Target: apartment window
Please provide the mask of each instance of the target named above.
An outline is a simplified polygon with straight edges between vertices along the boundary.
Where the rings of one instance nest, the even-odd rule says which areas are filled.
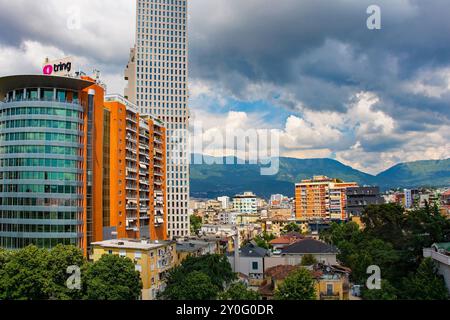
[[[136,264],[135,267],[135,271],[142,272],[142,266],[138,264]]]
[[[258,262],[252,262],[252,268],[253,270],[257,270],[259,265]]]
[[[122,257],[126,257],[126,251],[123,251],[123,250],[119,252],[119,256]]]
[[[135,253],[135,259],[141,259],[142,257],[142,253],[138,251],[136,252]]]
[[[330,296],[334,294],[333,288],[333,284],[327,284],[327,295]]]

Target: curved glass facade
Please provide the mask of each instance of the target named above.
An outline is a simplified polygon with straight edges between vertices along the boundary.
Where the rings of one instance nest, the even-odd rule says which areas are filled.
[[[84,138],[83,109],[78,100],[78,93],[61,89],[45,88],[26,88],[9,92],[5,103],[0,103],[0,247],[12,249],[20,248],[32,244],[49,249],[60,243],[80,246],[83,236],[83,144]]]

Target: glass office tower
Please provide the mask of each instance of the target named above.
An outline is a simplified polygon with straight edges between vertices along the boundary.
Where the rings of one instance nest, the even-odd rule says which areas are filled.
[[[0,126],[0,247],[11,249],[21,248],[31,244],[46,248],[51,248],[58,244],[71,244],[86,249],[87,244],[95,240],[96,228],[93,223],[95,210],[92,191],[97,180],[95,176],[92,161],[96,160],[96,150],[88,150],[93,143],[95,121],[103,121],[103,119],[95,119],[95,92],[103,90],[92,82],[80,79],[43,76],[16,76],[0,78]]]

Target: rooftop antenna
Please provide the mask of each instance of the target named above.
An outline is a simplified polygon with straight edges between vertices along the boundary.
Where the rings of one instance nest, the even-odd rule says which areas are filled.
[[[100,74],[101,72],[99,70],[95,69],[93,71],[96,81],[99,82],[100,80]]]

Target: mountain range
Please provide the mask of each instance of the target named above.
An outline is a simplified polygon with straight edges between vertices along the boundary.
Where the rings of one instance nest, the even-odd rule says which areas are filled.
[[[294,197],[294,184],[317,175],[322,175],[350,182],[356,182],[362,185],[377,185],[383,190],[395,188],[436,187],[450,186],[450,159],[440,160],[429,160],[403,163],[396,165],[377,175],[371,175],[355,169],[332,159],[300,159],[281,157],[278,175],[268,176],[261,175],[261,165],[238,164],[237,159],[232,157],[224,158],[216,158],[208,156],[203,156],[207,163],[225,163],[223,164],[191,164],[190,170],[191,180],[191,196],[195,198],[214,198],[224,195],[231,196],[247,191],[252,191],[260,197],[269,198],[271,194],[276,194],[280,193],[290,197]]]

